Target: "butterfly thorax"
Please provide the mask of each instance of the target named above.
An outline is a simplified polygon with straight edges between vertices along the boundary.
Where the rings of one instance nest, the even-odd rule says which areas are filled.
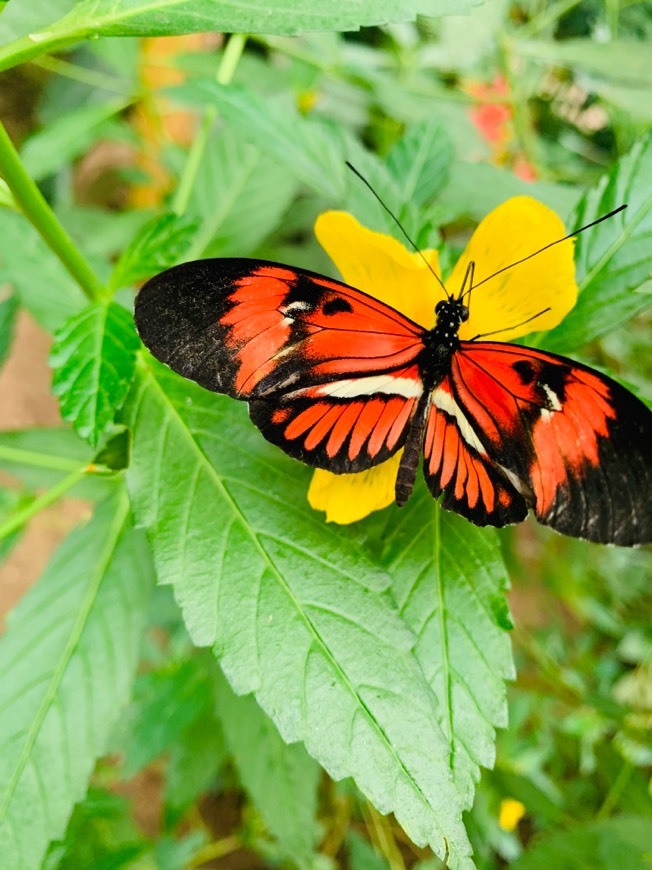
[[[421,360],[421,369],[426,387],[431,389],[437,386],[449,372],[452,356],[460,342],[458,334],[461,323],[468,319],[468,308],[458,299],[452,298],[438,303],[435,310],[437,318],[435,327],[428,332],[424,340],[425,347]]]

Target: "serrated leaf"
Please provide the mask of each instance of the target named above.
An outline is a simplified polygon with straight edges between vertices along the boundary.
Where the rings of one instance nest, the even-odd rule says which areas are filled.
[[[161,36],[207,31],[257,33],[296,34],[302,31],[344,31],[401,21],[414,21],[418,14],[436,16],[453,12],[460,14],[475,4],[475,0],[393,0],[359,0],[354,4],[338,0],[250,0],[246,4],[236,0],[223,0],[218,5],[212,0],[84,0],[79,0],[69,13],[43,30],[7,46],[0,52],[0,69],[92,36]]]
[[[122,287],[126,287],[151,276],[173,265],[182,260],[191,243],[197,228],[197,223],[186,216],[181,216],[171,213],[156,216],[141,227],[136,235],[119,259],[110,278],[109,289],[113,292]]]
[[[273,720],[287,743],[303,740],[310,754],[336,779],[351,775],[382,813],[392,811],[416,843],[429,843],[442,856],[447,849],[451,867],[471,867],[468,842],[462,825],[459,798],[450,780],[447,744],[435,719],[434,699],[411,652],[412,637],[382,592],[389,580],[362,551],[308,509],[305,499],[306,471],[264,443],[246,419],[245,409],[225,397],[214,396],[150,362],[140,368],[140,378],[126,409],[134,440],[128,482],[138,522],[147,529],[161,583],[172,583],[191,635],[197,644],[212,646],[237,694],[255,693],[259,704]]]
[[[542,345],[557,352],[569,352],[604,334],[649,305],[649,296],[633,292],[651,277],[652,271],[652,254],[650,248],[652,233],[652,133],[648,135],[629,152],[581,200],[569,225],[577,228],[597,219],[623,203],[628,203],[625,211],[578,236],[576,242],[576,272],[580,293],[577,304],[558,327],[542,337]]]
[[[437,118],[410,125],[403,136],[398,140],[387,157],[387,163],[402,192],[405,202],[414,202],[422,207],[431,202],[447,182],[450,167],[453,157],[452,144],[444,128]]]
[[[105,103],[94,103],[82,106],[67,112],[29,137],[25,142],[21,150],[21,156],[25,169],[36,182],[59,169],[66,163],[85,152],[98,135],[98,127],[124,109],[129,104],[124,100],[113,100]]]
[[[52,332],[68,318],[81,310],[87,302],[86,298],[29,222],[21,214],[0,208],[0,286],[7,283],[13,287],[21,303],[45,329]]]
[[[492,767],[495,759],[495,728],[507,726],[506,679],[514,678],[515,672],[507,629],[511,627],[505,594],[507,575],[495,532],[475,527],[459,516],[442,510],[422,487],[400,516],[385,529],[383,563],[393,577],[392,592],[404,619],[418,637],[415,654],[440,703],[438,709],[440,725],[451,742],[450,765],[454,781],[467,806],[471,805],[481,766]]]
[[[255,806],[261,814],[271,833],[278,841],[285,855],[301,867],[309,866],[311,857],[314,853],[318,834],[317,821],[317,789],[321,773],[319,766],[300,743],[289,745],[282,741],[277,729],[252,696],[237,696],[221,673],[216,679],[217,691],[217,710],[223,726],[226,744],[234,760],[240,781]]]
[[[0,366],[3,364],[9,352],[13,338],[16,319],[19,307],[17,297],[7,287],[3,288],[0,287]]]
[[[4,866],[17,870],[29,870],[40,865],[49,841],[61,837],[75,802],[83,796],[96,759],[103,753],[111,730],[128,695],[134,674],[152,575],[145,539],[131,527],[127,500],[124,492],[99,506],[91,522],[70,534],[55,554],[44,575],[9,616],[7,630],[0,640],[0,851]]]
[[[54,370],[53,381],[53,393],[59,397],[61,414],[64,420],[71,422],[78,433],[95,446],[125,400],[134,374],[136,353],[139,344],[130,313],[114,302],[93,303],[71,318],[57,331],[50,357],[50,363]]]
[[[188,212],[199,217],[200,227],[188,258],[205,257],[243,256],[250,253],[276,228],[296,191],[297,183],[293,176],[276,160],[247,143],[231,129],[225,128],[213,137],[204,155],[188,206]]]

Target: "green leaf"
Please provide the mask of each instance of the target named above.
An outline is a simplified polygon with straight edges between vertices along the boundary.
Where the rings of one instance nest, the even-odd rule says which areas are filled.
[[[245,4],[237,0],[223,0],[218,5],[212,0],[111,0],[78,0],[70,12],[41,32],[31,33],[0,51],[0,70],[83,39],[101,35],[118,36],[174,35],[206,31],[258,33],[296,34],[302,31],[344,31],[401,21],[414,21],[418,14],[436,16],[453,12],[460,14],[474,5],[474,0],[403,0],[359,0],[354,4],[329,0],[250,0]]]
[[[78,312],[86,305],[87,299],[35,230],[21,214],[0,208],[0,286],[8,282],[14,289],[20,301],[41,325],[49,331],[53,331],[69,317]]]
[[[24,3],[23,0],[9,0],[2,12],[0,20],[0,45],[4,45],[27,34],[34,33],[48,24],[65,15],[73,6],[76,0],[32,0],[28,3]]]
[[[414,202],[423,207],[432,201],[446,184],[453,157],[453,147],[445,130],[437,118],[410,125],[402,138],[397,141],[387,158],[387,163],[402,192],[405,202]]]
[[[124,100],[112,100],[112,101],[81,106],[65,113],[28,138],[21,149],[21,158],[28,173],[38,182],[81,154],[85,152],[98,136],[98,128],[106,121],[124,109],[128,103]]]
[[[200,219],[200,228],[190,253],[190,258],[204,257],[244,256],[252,252],[279,223],[296,192],[297,185],[293,176],[274,158],[249,145],[233,129],[225,128],[213,136],[205,153],[189,202],[188,211]]]
[[[576,239],[576,272],[580,293],[577,304],[557,328],[546,334],[542,342],[546,348],[562,353],[571,351],[608,332],[649,305],[649,294],[634,292],[652,276],[652,254],[650,248],[652,233],[652,134],[648,134],[630,153],[619,161],[579,203],[569,226],[579,228],[626,202],[627,210],[583,233]]]
[[[211,709],[197,717],[177,738],[171,749],[165,784],[165,803],[179,814],[198,799],[200,795],[208,789],[226,760],[226,752],[221,723]]]
[[[607,45],[595,39],[577,39],[538,41],[519,40],[516,49],[519,54],[525,57],[558,65],[563,65],[578,69],[620,82],[630,82],[635,86],[652,85],[652,71],[649,61],[649,47],[644,40],[622,39],[609,41]]]
[[[612,870],[617,867],[633,870],[649,870],[650,855],[652,851],[652,827],[649,817],[622,816],[574,826],[534,842],[527,852],[510,865],[514,870],[548,870],[554,866],[566,870]]]
[[[0,640],[0,850],[4,866],[17,870],[27,870],[39,866],[50,840],[61,837],[75,802],[83,796],[96,759],[105,751],[108,736],[128,696],[135,669],[152,575],[145,539],[131,527],[127,500],[123,490],[118,497],[102,503],[89,523],[71,534],[60,547],[42,577],[9,616],[7,631]]]
[[[234,760],[241,783],[265,821],[270,832],[278,841],[285,855],[301,867],[308,867],[317,844],[317,790],[322,770],[299,743],[288,745],[281,738],[276,728],[251,695],[237,697],[224,677],[220,674],[217,679],[217,708],[223,727],[226,744]]]
[[[63,419],[71,422],[79,434],[95,446],[126,398],[134,373],[136,353],[139,344],[129,312],[114,302],[92,304],[70,319],[57,331],[49,362],[54,369],[53,392],[60,398],[60,408]]]
[[[403,239],[401,232],[365,186],[346,166],[347,159],[367,178],[386,203],[397,212],[403,207],[404,222],[408,231],[416,234],[420,224],[406,202],[394,177],[383,162],[365,149],[342,127],[302,117],[294,107],[279,99],[265,99],[243,87],[218,85],[215,81],[200,80],[172,89],[173,97],[198,107],[216,103],[220,113],[243,137],[294,177],[325,198],[329,205],[349,210],[368,227],[389,233]]]
[[[305,498],[306,471],[263,442],[246,418],[245,409],[224,397],[213,395],[153,364],[145,365],[126,410],[133,433],[133,449],[128,481],[137,520],[147,529],[161,582],[172,584],[194,643],[212,646],[237,694],[255,693],[261,706],[273,720],[287,743],[303,740],[310,754],[336,779],[350,775],[381,812],[393,812],[415,843],[429,843],[442,856],[447,848],[451,867],[471,867],[459,799],[450,781],[447,744],[436,721],[432,695],[410,650],[414,640],[382,592],[389,580],[362,551],[308,509]]]
[[[213,691],[210,677],[197,658],[174,664],[139,676],[135,684],[133,701],[128,712],[128,717],[132,724],[126,745],[125,774],[130,777],[147,765],[153,759],[173,747],[185,730],[213,704]]]
[[[113,292],[122,287],[126,287],[151,276],[173,265],[182,260],[191,243],[198,224],[193,220],[170,213],[155,216],[143,226],[123,253],[116,265],[110,279],[109,289]]]
[[[16,319],[18,311],[18,301],[15,295],[6,288],[0,288],[0,366],[3,364],[9,352],[13,338]]]
[[[349,861],[350,870],[389,870],[389,866],[386,860],[376,852],[372,845],[359,834],[355,830],[351,829],[346,838],[347,850]]]
[[[495,759],[495,728],[507,726],[506,679],[514,679],[515,672],[507,630],[511,625],[505,594],[507,575],[495,532],[475,527],[462,518],[435,505],[426,490],[422,487],[396,521],[393,517],[383,536],[384,550],[382,562],[393,577],[392,591],[402,616],[418,637],[415,654],[439,701],[438,711],[440,724],[450,743],[450,765],[454,781],[467,806],[471,805],[481,766],[492,767]]]
[[[0,525],[12,518],[13,514],[27,507],[34,498],[31,494],[3,487],[0,487]],[[0,539],[0,560],[3,560],[10,552],[24,530],[23,527]]]

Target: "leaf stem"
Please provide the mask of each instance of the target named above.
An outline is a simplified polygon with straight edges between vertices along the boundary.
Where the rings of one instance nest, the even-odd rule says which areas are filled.
[[[85,465],[65,477],[50,489],[20,510],[0,525],[0,540],[2,540],[26,524],[31,518],[56,501],[84,477],[87,472],[87,466]]]
[[[86,295],[92,301],[100,300],[103,295],[102,285],[87,262],[55,215],[38,188],[27,172],[4,126],[0,123],[0,171],[12,193],[17,204]]]
[[[193,141],[182,173],[173,204],[173,211],[181,217],[186,212],[191,194],[208,141],[211,129],[218,113],[215,105],[207,104],[204,109],[198,131]],[[233,34],[225,47],[216,76],[217,83],[224,85],[229,83],[233,77],[247,40],[247,34]]]

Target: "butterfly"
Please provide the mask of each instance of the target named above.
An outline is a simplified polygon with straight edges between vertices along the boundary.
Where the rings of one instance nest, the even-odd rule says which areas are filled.
[[[403,448],[395,489],[397,504],[404,505],[412,491],[421,454],[426,485],[444,506],[478,525],[499,527],[524,520],[531,508],[539,521],[565,534],[598,542],[632,546],[652,541],[652,512],[648,509],[652,484],[652,413],[640,400],[609,377],[560,355],[500,341],[460,340],[457,331],[469,315],[464,289],[436,303],[436,326],[429,330],[364,292],[311,271],[262,260],[227,258],[198,260],[173,267],[147,281],[136,298],[135,321],[140,337],[153,355],[175,371],[206,388],[248,402],[250,418],[266,439],[305,464],[340,474],[362,471],[381,463]]]

